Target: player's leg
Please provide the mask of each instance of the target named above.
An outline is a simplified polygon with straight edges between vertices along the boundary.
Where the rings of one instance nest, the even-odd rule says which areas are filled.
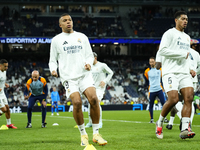
[[[33,96],[31,95],[28,100],[29,101],[27,109],[27,114],[28,122],[26,128],[32,128],[31,120],[32,116],[32,109],[35,103],[35,100]]]
[[[158,98],[159,98],[162,105],[163,106],[166,101],[166,100],[163,90],[161,90],[157,92]],[[167,123],[170,121],[165,117],[164,122]]]
[[[154,123],[153,114],[153,107],[156,96],[157,96],[156,92],[150,92],[149,95],[149,110],[150,118],[150,122],[148,123]]]
[[[86,132],[84,122],[82,108],[82,102],[79,91],[81,90],[79,90],[80,84],[80,79],[76,79],[78,80],[68,81],[66,81],[63,86],[65,87],[66,93],[66,97],[70,97],[72,101],[73,105],[73,114],[74,120],[75,120],[81,135],[81,146],[87,146],[89,144],[88,141],[88,136]]]
[[[171,130],[173,126],[174,118],[175,120],[175,115],[177,112],[177,110],[175,106],[171,109],[170,119],[169,122],[166,127],[167,129]]]
[[[41,96],[37,96],[37,98],[40,102],[41,103],[42,117],[42,126],[40,127],[45,128],[46,128],[46,124],[48,124],[44,121],[46,121],[46,116],[47,108],[46,103],[46,99],[44,95],[39,95]]]
[[[59,115],[58,104],[58,102],[56,102],[56,109],[57,115]]]
[[[52,114],[51,114],[53,117],[54,109],[54,102],[52,102],[51,110]]]
[[[90,103],[88,101],[88,115],[89,121],[86,125],[85,127],[88,128],[88,127],[92,127],[92,120],[90,114]]]
[[[100,104],[101,101],[99,99],[99,103],[100,113],[99,124],[99,128],[102,128],[103,124],[102,119],[102,108]]]
[[[179,100],[178,95],[178,89],[179,81],[177,77],[173,74],[170,74],[163,76],[162,79],[165,91],[166,91],[168,96],[168,100],[165,102],[161,111],[161,113],[158,120],[156,124],[156,136],[161,139],[163,138],[163,131],[162,133],[163,125],[163,121],[164,119],[173,107],[178,101]]]
[[[99,133],[99,125],[100,111],[99,102],[97,97],[95,88],[93,87],[88,87],[84,92],[84,94],[88,100],[90,104],[91,108],[90,109],[90,114],[92,119],[93,135],[93,142],[100,144],[98,145],[103,145],[107,144],[107,141],[103,139]]]
[[[192,109],[190,118],[191,126],[192,124],[192,123],[195,112],[194,102],[192,102]]]
[[[105,89],[96,89],[96,92],[99,104],[100,112],[99,124],[99,128],[102,128],[103,124],[102,119],[102,108],[100,104],[102,99],[103,99]]]
[[[12,124],[11,123],[11,118],[10,109],[9,108],[7,99],[5,95],[1,98],[1,103],[3,107],[4,105],[3,109],[1,109],[5,114],[6,119],[7,123],[7,127],[10,128],[17,129],[17,127],[16,127]]]
[[[73,105],[73,116],[78,126],[79,132],[80,130],[81,138],[81,146],[87,146],[89,144],[88,141],[88,136],[86,132],[84,122],[82,108],[82,103],[81,99],[80,94],[79,92],[75,92],[71,94],[70,97],[72,101]]]
[[[192,132],[191,127],[190,118],[192,109],[192,105],[194,94],[194,90],[193,85],[191,79],[192,78],[188,75],[189,76],[183,76],[183,79],[181,80],[180,89],[182,90],[180,90],[182,97],[183,95],[184,102],[181,114],[182,114],[182,121],[181,119],[182,123],[181,132],[179,136],[183,139],[188,138],[192,138],[196,135],[194,134],[196,133]]]

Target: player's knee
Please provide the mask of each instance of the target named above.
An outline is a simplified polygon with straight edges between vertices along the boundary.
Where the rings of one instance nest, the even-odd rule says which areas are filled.
[[[73,101],[73,107],[76,109],[81,109],[82,107],[82,102],[77,100]]]
[[[189,102],[187,103],[192,103],[193,101],[193,95],[189,95],[184,99],[185,103]]]
[[[7,108],[5,107],[4,107],[0,109],[3,111],[1,112],[6,113],[7,112]]]
[[[92,106],[99,104],[99,102],[96,96],[95,95],[91,97],[90,104]]]
[[[174,106],[177,102],[178,104],[179,98],[176,96],[171,96],[170,99],[168,99]]]

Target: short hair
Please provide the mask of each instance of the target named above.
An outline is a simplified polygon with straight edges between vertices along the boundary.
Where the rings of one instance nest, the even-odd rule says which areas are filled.
[[[188,14],[184,11],[177,11],[174,16],[175,20],[176,19],[180,18],[181,15],[186,15]]]
[[[151,57],[148,59],[154,59],[155,61],[155,57]]]
[[[0,64],[8,63],[9,62],[5,59],[1,59],[0,62]]]
[[[98,56],[94,51],[93,53],[94,57],[97,57]]]
[[[62,13],[64,14],[60,15],[59,19],[60,21],[61,17],[66,16],[71,16],[67,13]]]

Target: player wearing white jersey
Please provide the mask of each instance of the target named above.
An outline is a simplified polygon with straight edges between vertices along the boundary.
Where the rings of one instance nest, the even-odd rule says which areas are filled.
[[[183,106],[182,102],[182,98],[181,101],[179,101],[175,106],[175,110],[174,107],[171,111],[171,114],[169,124],[165,127],[168,128],[170,130],[172,129],[173,123],[175,116],[176,113],[181,120],[181,111]],[[200,66],[200,57],[199,53],[195,50],[196,49],[190,48],[190,53],[189,57],[191,60],[191,64],[194,69],[194,70],[198,75],[197,66]],[[197,88],[198,80],[197,75],[193,78],[192,79],[194,91],[194,94],[197,90]],[[194,105],[194,101],[193,101],[191,114],[190,119],[191,125],[193,120],[195,110]],[[192,42],[196,40],[193,39],[191,39],[191,45],[195,44]]]
[[[73,105],[73,115],[78,127],[81,134],[81,146],[88,146],[88,136],[85,130],[85,128],[82,110],[82,103],[80,95],[83,93],[87,98],[91,106],[90,110],[91,114],[93,130],[93,142],[100,144],[98,145],[103,145],[107,144],[107,141],[103,139],[99,133],[99,124],[100,110],[97,95],[96,97],[96,92],[92,78],[91,68],[93,63],[94,58],[90,44],[88,39],[83,33],[77,32],[73,30],[73,23],[72,19],[70,15],[65,13],[60,16],[59,21],[59,25],[62,29],[62,33],[58,34],[52,39],[50,51],[49,67],[51,72],[52,76],[58,77],[57,70],[57,60],[59,65],[59,72],[62,83],[66,90],[66,96],[71,98]]]
[[[8,105],[8,101],[6,96],[4,92],[4,88],[6,87],[7,89],[9,86],[6,82],[5,84],[6,80],[6,71],[8,68],[8,64],[7,60],[3,59],[1,59],[0,62],[0,110],[4,113],[5,113],[7,123],[7,127],[10,128],[17,129],[17,127],[15,127],[12,123],[11,125],[10,110]]]
[[[190,61],[191,60],[187,59],[190,53],[190,36],[183,32],[186,27],[188,22],[188,18],[186,13],[182,11],[175,12],[175,19],[176,27],[168,30],[163,34],[160,45],[159,50],[160,55],[163,56],[162,61],[163,78],[163,83],[165,91],[167,92],[168,98],[162,109],[159,119],[156,124],[156,136],[161,139],[163,138],[163,131],[162,133],[163,125],[163,121],[164,119],[175,104],[179,101],[178,92],[179,90],[183,97],[184,101],[182,112],[182,130],[179,136],[183,139],[188,138],[193,138],[195,135],[195,133],[191,131],[190,124],[189,125],[191,112],[193,97],[193,87],[191,78],[190,73],[194,77],[197,73],[190,68]]]
[[[94,56],[94,60],[92,70],[93,79],[95,84],[97,96],[98,97],[99,103],[99,105],[101,101],[105,92],[106,86],[108,82],[109,82],[113,75],[113,71],[104,63],[97,61],[97,54],[94,52],[93,51]],[[88,109],[89,123],[87,123],[86,127],[91,127],[92,125],[92,121],[90,115],[90,104],[88,104]],[[103,123],[102,122],[102,109],[100,105],[100,113],[99,128],[102,128]]]

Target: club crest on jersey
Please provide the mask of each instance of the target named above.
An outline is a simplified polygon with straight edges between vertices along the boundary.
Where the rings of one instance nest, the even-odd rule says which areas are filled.
[[[169,85],[170,90],[172,87],[172,85]]]
[[[78,42],[81,43],[80,37],[79,39],[78,37]]]

